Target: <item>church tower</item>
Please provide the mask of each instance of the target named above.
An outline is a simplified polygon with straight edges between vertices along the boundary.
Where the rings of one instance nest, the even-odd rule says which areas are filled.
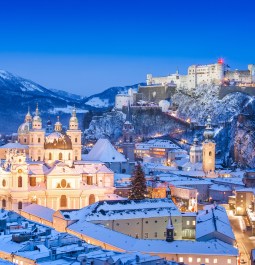
[[[203,147],[203,168],[204,172],[213,172],[215,169],[215,143],[213,139],[214,135],[214,132],[211,123],[211,119],[209,115],[208,117],[206,127],[204,133],[204,139],[205,139],[202,145]]]
[[[28,111],[25,117],[24,123],[21,124],[18,129],[18,140],[20,144],[28,145],[29,143],[29,131],[31,130],[32,126],[32,117],[30,113],[29,109],[28,107]]]
[[[172,223],[171,214],[170,215],[168,219],[168,222],[166,228],[166,241],[169,242],[175,241],[174,240],[174,227]]]
[[[38,105],[37,103],[35,114],[32,121],[32,128],[29,133],[29,157],[34,161],[43,161],[44,157],[44,144],[45,132],[42,128],[42,120],[39,114],[39,110]]]
[[[133,162],[135,161],[134,152],[135,147],[134,138],[135,134],[134,133],[134,127],[131,122],[130,106],[128,106],[128,110],[126,120],[123,126],[122,132],[123,134],[123,142],[122,146],[123,150],[123,153],[125,156],[129,161],[129,162]]]
[[[73,156],[72,160],[76,161],[77,160],[81,160],[81,146],[82,148],[81,141],[81,130],[79,130],[78,125],[79,125],[78,120],[76,113],[76,108],[74,107],[72,111],[72,115],[69,121],[69,128],[66,133],[70,138],[72,143],[73,152]]]
[[[198,139],[199,138],[195,137],[192,145],[190,149],[190,161],[191,163],[195,163],[202,162],[202,146],[198,144]]]

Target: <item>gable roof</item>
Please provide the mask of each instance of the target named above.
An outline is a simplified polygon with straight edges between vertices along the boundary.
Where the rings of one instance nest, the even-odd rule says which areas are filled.
[[[126,162],[126,158],[122,154],[117,151],[109,141],[108,139],[99,139],[86,157],[87,160],[94,161],[99,161],[107,163],[114,162]]]

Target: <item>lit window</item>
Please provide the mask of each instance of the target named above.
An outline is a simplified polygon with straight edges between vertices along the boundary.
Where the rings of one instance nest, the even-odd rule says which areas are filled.
[[[201,262],[201,258],[197,258],[197,263],[200,263]]]
[[[209,258],[205,258],[205,263],[209,263]]]
[[[213,261],[214,264],[218,263],[217,259],[216,257]]]
[[[192,221],[192,223],[195,227],[196,222],[194,221],[196,220]]]
[[[148,238],[148,233],[145,233],[145,238]]]
[[[183,262],[184,261],[183,257],[179,257],[179,262]]]
[[[187,221],[186,224],[189,225],[190,225],[190,221]]]
[[[231,259],[228,259],[227,262],[227,264],[231,264]]]
[[[192,260],[192,257],[189,257],[188,260],[190,262],[192,262],[193,258]]]

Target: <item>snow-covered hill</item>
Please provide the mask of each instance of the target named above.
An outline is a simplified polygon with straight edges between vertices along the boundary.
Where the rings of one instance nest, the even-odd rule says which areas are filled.
[[[115,87],[109,88],[100,93],[87,98],[60,90],[54,89],[48,89],[32,81],[3,70],[0,70],[0,133],[9,133],[16,132],[19,125],[23,120],[29,106],[33,113],[37,102],[39,104],[39,108],[44,121],[50,118],[54,121],[59,114],[63,123],[67,123],[70,116],[71,110],[74,105],[76,106],[80,122],[82,123],[84,112],[92,109],[94,112],[107,110],[113,107],[116,94],[126,92],[131,87],[136,89],[138,85],[122,87]]]

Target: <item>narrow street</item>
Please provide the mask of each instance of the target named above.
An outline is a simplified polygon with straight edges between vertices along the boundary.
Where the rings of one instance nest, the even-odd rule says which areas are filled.
[[[228,216],[234,233],[236,238],[237,244],[238,249],[239,249],[241,264],[251,265],[250,264],[250,257],[251,249],[255,248],[255,236],[251,236],[251,230],[245,231],[245,224],[243,218],[243,216],[236,216],[234,215],[232,210],[227,210]]]

